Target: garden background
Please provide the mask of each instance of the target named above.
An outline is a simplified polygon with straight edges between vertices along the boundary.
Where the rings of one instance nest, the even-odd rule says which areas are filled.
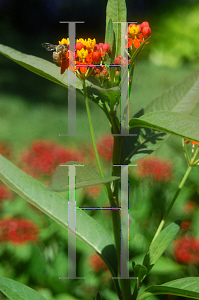
[[[32,175],[48,184],[51,173],[58,164],[75,159],[95,166],[87,117],[83,98],[77,96],[77,133],[86,135],[82,137],[58,137],[62,133],[67,133],[67,95],[65,89],[30,72],[0,55],[0,152]],[[89,248],[78,240],[77,245],[78,276],[86,277],[85,281],[58,280],[60,276],[67,276],[67,239],[66,232],[52,220],[31,206],[24,200],[1,185],[0,190],[0,225],[1,229],[0,262],[0,275],[16,280],[38,290],[48,299],[93,299],[99,290],[104,299],[118,299],[112,288],[111,278],[101,262]],[[128,21],[148,21],[152,30],[152,37],[136,62],[134,76],[134,102],[130,104],[130,117],[155,97],[199,68],[199,1],[127,1]],[[2,44],[12,47],[22,52],[33,55],[52,61],[52,56],[41,47],[41,43],[46,42],[57,44],[63,37],[67,37],[67,25],[58,21],[85,21],[85,24],[77,24],[77,38],[96,38],[97,43],[104,41],[106,9],[106,1],[65,1],[61,0],[41,1],[6,1],[0,0],[0,40]],[[144,163],[137,161],[138,167],[130,169],[130,214],[130,261],[140,262],[149,245],[161,218],[163,210],[175,191],[187,167],[182,148],[180,138],[173,136],[151,156],[157,158]],[[182,219],[183,225],[177,238],[152,270],[146,285],[154,282],[158,284],[180,277],[199,276],[199,229],[198,225],[199,209],[198,167],[196,167],[191,173],[168,221]],[[111,152],[112,142],[109,125],[105,117],[94,104],[90,103],[95,131],[100,155],[107,171],[111,163]],[[77,191],[77,206],[107,206],[105,194],[101,187]],[[112,229],[108,211],[87,211],[106,227]],[[8,234],[6,224],[13,224],[13,232]],[[28,233],[25,240],[19,239],[23,231]],[[192,115],[198,116],[199,110],[197,106]],[[186,249],[185,253],[180,253],[179,248]],[[166,296],[150,298],[166,299]],[[189,249],[192,244],[195,248]],[[194,252],[194,257],[189,255]],[[2,294],[1,299],[6,299]],[[30,220],[29,224],[24,220]]]

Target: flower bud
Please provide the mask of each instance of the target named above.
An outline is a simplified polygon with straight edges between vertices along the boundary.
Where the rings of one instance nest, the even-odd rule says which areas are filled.
[[[84,48],[84,46],[81,42],[77,42],[76,45],[76,50],[82,50],[80,49]]]
[[[104,45],[103,43],[102,50],[104,52],[108,52],[106,53],[110,52],[111,48],[110,44],[109,43],[105,43]]]
[[[151,32],[151,28],[149,27],[145,27],[147,26],[143,27],[142,32],[143,37],[146,38],[150,36]]]
[[[145,27],[150,27],[148,22],[147,21],[143,21],[145,22],[141,22],[143,23],[139,26],[141,26],[141,30]]]
[[[128,59],[125,57],[124,56],[121,60],[121,65],[124,67],[128,66]]]
[[[121,64],[121,60],[122,56],[120,55],[119,55],[115,58],[114,63],[114,64],[119,65]]]
[[[92,54],[92,61],[94,62],[98,62],[99,61],[101,57],[101,53],[98,51],[93,51]]]
[[[98,46],[98,51],[102,52],[102,48],[104,44],[103,43],[99,43]]]
[[[107,69],[104,69],[100,72],[100,76],[107,76],[108,74],[108,73]]]

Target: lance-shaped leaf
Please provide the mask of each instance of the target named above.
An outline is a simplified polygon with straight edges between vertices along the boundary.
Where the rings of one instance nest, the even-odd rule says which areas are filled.
[[[42,295],[30,288],[23,284],[17,282],[8,278],[2,277],[0,277],[0,291],[7,297],[12,300],[47,300]]]
[[[198,96],[199,92],[199,71],[196,72],[183,79],[181,82],[175,85],[165,92],[160,95],[150,102],[133,117],[137,118],[147,113],[158,111],[169,111],[181,113],[186,114],[191,114],[198,102],[199,98]],[[138,137],[131,136],[123,138],[122,146],[121,163],[129,163],[146,156],[151,153],[159,147],[163,142],[167,140],[170,135],[153,129],[143,128],[133,128],[128,132],[131,134],[138,134]],[[130,98],[130,103],[134,103],[135,99],[133,99],[133,92],[131,92],[132,98]]]
[[[77,165],[76,170],[76,186],[77,190],[79,188],[91,186],[101,184],[103,184],[114,181],[119,179],[119,177],[113,176],[107,177],[109,178],[104,178],[97,172],[91,167],[89,165],[79,162],[74,161],[70,161],[57,167],[56,170],[51,177],[50,185],[49,189],[51,190],[58,191],[64,191],[68,190],[69,184],[68,180],[69,174],[67,165]]]
[[[130,127],[130,128],[137,127],[144,127],[153,129],[165,132],[171,134],[179,136],[179,137],[199,142],[199,133],[198,129],[199,123],[199,119],[195,117],[191,116],[184,115],[180,113],[164,111],[157,111],[159,112],[155,112],[149,113],[143,116],[138,119],[136,118],[132,118],[129,123]]]
[[[63,74],[61,76],[59,68],[54,64],[49,62],[49,61],[39,58],[35,56],[25,54],[21,52],[7,46],[0,44],[0,53],[12,60],[18,64],[32,72],[58,84],[67,88],[81,90],[82,88],[82,83],[80,79],[76,77],[74,73],[68,70]],[[69,75],[70,77],[70,85],[69,87],[68,81]],[[89,85],[89,83],[87,80],[87,85]]]
[[[151,244],[148,252],[144,259],[143,265],[150,269],[152,268],[152,267],[157,261],[167,248],[178,232],[180,228],[181,222],[182,221],[176,221],[167,226],[165,229],[163,229]]]
[[[161,285],[153,285],[148,287],[144,292],[138,299],[139,300],[143,300],[154,295],[164,294],[184,297],[196,299],[199,299],[199,278],[197,277],[187,277],[189,278],[185,278],[179,279],[165,283]]]
[[[0,179],[9,187],[22,197],[53,219],[67,230],[68,230],[68,201],[64,197],[57,193],[46,189],[48,188],[37,180],[28,175],[5,158],[0,155]],[[81,210],[77,210],[76,215],[76,233],[75,231],[76,237],[80,239],[96,251],[106,263],[112,274],[117,274],[117,258],[115,249],[113,242],[108,233],[102,226],[87,214]],[[70,205],[71,209],[75,209],[75,207],[71,201]]]
[[[105,39],[105,43],[109,43],[111,47],[111,57],[110,61],[107,61],[108,65],[109,63],[113,63],[114,61],[116,51],[116,47],[115,34],[113,30],[113,22],[111,18],[110,18],[108,22],[108,24],[106,28]]]
[[[125,0],[108,0],[106,11],[106,28],[108,27],[109,21],[111,17],[113,24],[113,29],[115,34],[116,44],[116,56],[120,54],[121,54],[121,24],[113,22],[126,22],[127,18],[127,13]],[[107,33],[107,28],[106,31]]]

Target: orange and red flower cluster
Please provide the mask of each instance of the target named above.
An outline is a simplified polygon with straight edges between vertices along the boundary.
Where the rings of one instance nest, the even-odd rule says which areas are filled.
[[[166,160],[155,157],[148,157],[143,159],[139,162],[136,172],[137,176],[142,177],[148,177],[156,181],[161,181],[170,182],[172,178],[172,167],[170,163]]]
[[[127,43],[126,48],[130,48],[132,44],[135,48],[137,48],[141,45],[140,44],[144,42],[144,38],[145,39],[149,37],[151,33],[151,29],[148,22],[145,21],[140,24],[136,25],[137,24],[130,24],[128,28],[127,27],[126,38],[128,41],[128,45]]]
[[[109,53],[111,49],[110,44],[106,43],[104,43],[96,44],[96,40],[88,38],[87,40],[85,39],[80,38],[79,40],[78,38],[75,46],[76,50],[76,55],[70,51],[70,55],[68,50],[68,57],[65,59],[67,60],[66,64],[65,69],[69,66],[69,56],[71,55],[71,57],[75,57],[75,61],[73,61],[73,65],[75,66],[76,73],[79,77],[83,78],[87,78],[92,72],[94,67],[96,67],[96,64],[102,64],[104,61],[103,57],[104,57],[106,53]],[[59,45],[69,45],[69,43],[68,39],[63,38],[60,42],[59,40]],[[61,64],[61,69],[62,67],[62,62]],[[62,74],[64,73],[62,70]]]
[[[197,238],[195,238],[189,235],[186,235],[181,238],[176,240],[175,242],[174,249],[174,253],[177,261],[182,264],[199,264],[199,239]]]
[[[11,218],[7,218],[0,221],[0,240],[3,241],[10,241],[14,244],[24,244],[28,242],[37,242],[38,238],[38,234],[39,230],[37,226],[30,220],[19,219]]]

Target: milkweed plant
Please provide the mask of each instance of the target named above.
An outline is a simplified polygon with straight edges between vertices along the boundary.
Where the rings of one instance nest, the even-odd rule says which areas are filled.
[[[190,115],[198,102],[199,78],[199,71],[194,73],[149,103],[130,119],[128,110],[133,101],[133,77],[135,62],[143,49],[148,43],[152,44],[150,23],[143,20],[138,23],[128,22],[125,0],[108,0],[106,14],[106,30],[104,43],[88,38],[75,39],[75,22],[69,22],[69,37],[63,37],[57,45],[45,42],[41,45],[53,54],[52,62],[40,58],[24,54],[4,45],[0,45],[0,51],[3,55],[31,71],[68,89],[68,135],[76,136],[75,109],[75,92],[80,94],[84,97],[94,152],[98,168],[98,172],[91,166],[80,161],[67,161],[57,167],[51,177],[50,187],[46,186],[17,167],[4,157],[0,155],[0,179],[9,187],[33,205],[65,228],[68,233],[68,249],[69,263],[67,280],[80,278],[76,273],[75,248],[75,238],[80,239],[92,248],[103,261],[104,266],[109,269],[117,296],[121,300],[143,300],[151,296],[164,294],[199,299],[199,277],[182,278],[160,284],[153,284],[141,289],[145,279],[160,257],[165,251],[180,229],[181,221],[177,220],[166,226],[167,218],[192,168],[198,166],[199,136],[199,119]],[[149,155],[163,143],[171,134],[182,138],[182,148],[184,152],[187,164],[187,169],[181,181],[166,210],[162,212],[163,216],[142,263],[133,262],[129,274],[129,253],[128,244],[131,225],[128,221],[128,169],[134,167],[134,162]],[[104,188],[111,213],[113,233],[113,241],[105,228],[83,210],[76,207],[75,194],[76,189],[102,184]],[[110,125],[110,133],[113,138],[113,143],[111,172],[109,177],[105,177],[96,142],[89,105],[89,101],[94,102],[104,113]],[[10,299],[45,299],[41,294],[26,286],[8,278],[0,277],[0,291]],[[153,164],[149,163],[147,172],[152,172]],[[97,266],[96,258],[92,258],[90,262]],[[63,196],[62,191],[68,191],[67,198]],[[101,295],[97,292],[96,299],[101,299]],[[191,144],[192,145],[191,156],[189,153]]]

